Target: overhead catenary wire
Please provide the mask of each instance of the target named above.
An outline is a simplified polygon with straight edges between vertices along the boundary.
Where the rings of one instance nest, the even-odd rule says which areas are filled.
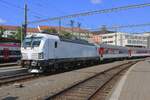
[[[15,4],[9,2],[4,0],[0,0],[0,2],[8,6],[10,6],[21,10],[24,11],[24,8]],[[39,16],[39,13],[32,11],[29,9],[27,10],[30,11],[34,17],[39,18],[37,19],[41,19],[43,17]]]
[[[47,6],[48,3],[44,1],[46,0],[42,0],[39,2],[37,2],[32,5],[46,9],[50,9],[49,8],[48,6],[51,6],[57,13],[62,14],[67,14],[67,12],[60,9],[52,3],[50,4]],[[62,22],[61,18],[59,21],[58,19],[59,26],[59,30],[61,30]],[[83,18],[78,18],[78,20],[82,21],[81,20],[85,22],[84,23],[86,22],[83,20]],[[69,25],[71,24],[67,24],[65,25]],[[75,18],[74,21],[76,21]],[[42,1],[42,3],[40,2]],[[79,23],[79,21],[77,22]],[[80,23],[81,25],[81,21]],[[70,21],[70,20],[69,19],[69,21]],[[86,23],[86,24],[87,24],[88,23]],[[78,24],[77,25],[78,27]],[[75,27],[75,26],[74,25],[74,27]]]
[[[41,7],[39,8],[44,8],[44,10],[45,12],[45,9],[49,9],[49,7],[48,6],[52,6],[52,7],[55,11],[56,12],[60,14],[64,14],[67,13],[63,11],[58,8],[52,4],[50,4],[47,6],[47,4],[49,3],[45,2],[45,0],[42,0],[39,2],[40,1],[33,3],[33,5],[39,7],[37,8]],[[61,20],[58,21],[60,26],[61,26],[60,23]],[[49,24],[48,21],[47,23]],[[48,13],[47,11],[46,13]],[[42,3],[41,4],[41,2],[42,2]],[[61,23],[62,23],[62,22],[61,21]]]
[[[2,1],[2,3],[16,8],[24,10],[24,8],[14,4],[6,1],[4,0],[0,0],[1,3]]]
[[[45,5],[49,3],[45,2],[45,1],[46,0],[41,0],[40,2],[38,2],[34,4],[35,6],[40,7],[45,9],[49,9],[49,7]],[[58,13],[60,14],[60,13],[62,14],[67,13],[61,10],[53,4],[52,5],[52,1],[49,5],[50,6]],[[42,2],[43,3],[45,4],[42,4],[41,3],[41,2],[42,1]]]
[[[141,27],[145,27],[150,26],[150,23],[143,23],[141,24],[137,24],[123,25],[119,25],[108,27],[105,28],[107,29],[116,29],[129,28]],[[100,28],[96,28],[92,29],[88,29],[88,30],[95,31],[100,30]]]
[[[132,9],[139,8],[147,7],[150,6],[150,3],[146,3],[142,4],[130,5],[124,6],[113,8],[108,9],[98,10],[91,11],[80,13],[68,15],[65,16],[55,17],[45,19],[33,21],[29,21],[28,24],[34,24],[44,22],[58,20],[62,20],[70,18],[76,18],[82,16],[90,16],[96,14],[108,13],[120,11]]]
[[[112,27],[108,27],[109,29],[118,28],[128,28],[137,27],[141,27],[150,26],[150,23],[145,23],[143,24],[136,24],[128,25],[118,26]]]

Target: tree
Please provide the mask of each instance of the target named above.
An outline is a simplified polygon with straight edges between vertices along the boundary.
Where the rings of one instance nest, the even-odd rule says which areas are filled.
[[[43,31],[50,33],[58,33],[58,31],[56,29],[52,28],[50,29],[46,29]]]
[[[7,31],[2,27],[0,25],[0,36],[1,38],[3,34],[4,36],[4,32]]]
[[[104,25],[102,25],[101,30],[102,33],[107,33],[107,31],[108,31],[106,26]]]
[[[74,37],[70,32],[65,31],[61,31],[59,35],[65,38],[66,38],[70,39]],[[45,29],[44,32],[53,33],[58,33],[58,31],[56,29],[52,28],[50,29]]]
[[[61,31],[60,33],[60,37],[61,35],[62,37],[71,39],[73,36],[71,33],[65,31]]]
[[[21,40],[21,39],[23,35],[22,34],[22,30],[20,26],[19,29],[18,27],[13,37],[15,37],[15,39]],[[22,35],[22,36],[21,37],[21,35]]]

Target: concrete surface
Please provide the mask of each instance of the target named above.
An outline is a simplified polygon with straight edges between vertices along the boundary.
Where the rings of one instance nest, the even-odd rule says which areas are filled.
[[[147,59],[146,61],[142,61],[136,64],[132,67],[127,72],[116,85],[114,90],[111,95],[110,95],[108,100],[150,100],[150,60]]]

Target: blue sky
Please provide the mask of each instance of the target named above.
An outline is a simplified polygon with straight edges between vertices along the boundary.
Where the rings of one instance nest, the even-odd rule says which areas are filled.
[[[149,0],[26,0],[27,2],[29,11],[28,14],[29,15],[28,20],[30,21],[42,19],[52,17],[61,16],[71,14],[88,11],[94,10],[105,9],[110,8],[135,4],[148,3],[150,2]],[[148,23],[150,22],[150,7],[146,7],[146,8],[135,9],[124,11],[110,13],[104,14],[94,15],[85,17],[81,17],[72,19],[67,19],[63,21],[62,22],[63,25],[69,27],[70,21],[70,20],[74,20],[75,22],[75,26],[77,26],[77,22],[81,22],[81,27],[88,28],[98,28],[102,25],[112,26],[121,25],[135,24]],[[21,25],[23,22],[23,10],[24,2],[25,0],[0,0],[0,24],[7,25]],[[131,31],[135,32],[142,31],[150,31],[150,27],[148,26],[149,27],[133,28],[124,29],[124,31]],[[54,21],[52,22],[46,22],[33,25],[29,25],[32,27],[35,27],[39,25],[58,25],[58,21]]]

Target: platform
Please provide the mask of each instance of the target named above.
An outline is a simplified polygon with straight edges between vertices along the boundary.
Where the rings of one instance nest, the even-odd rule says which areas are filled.
[[[112,92],[108,98],[108,100],[150,100],[150,60],[145,60],[147,61],[142,61],[136,64],[132,67],[127,72],[116,85]]]

